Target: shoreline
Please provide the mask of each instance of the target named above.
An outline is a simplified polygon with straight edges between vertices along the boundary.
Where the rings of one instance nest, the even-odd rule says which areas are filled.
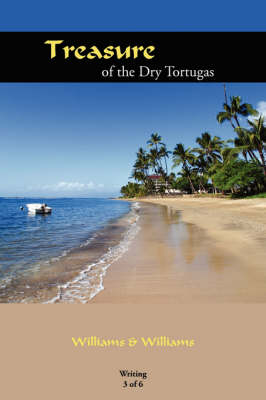
[[[226,250],[229,245],[230,251],[235,251],[240,258],[243,255],[239,251],[242,245],[249,247],[251,252],[255,249],[259,250],[258,242],[266,241],[266,199],[245,199],[233,200],[218,198],[189,198],[180,198],[142,199],[141,202],[146,203],[158,204],[172,207],[173,209],[182,211],[182,217],[184,222],[195,224],[205,230],[209,236],[216,240],[217,244]],[[232,241],[234,241],[235,249],[231,247]]]
[[[109,269],[104,279],[104,290],[90,302],[97,303],[184,303],[266,302],[266,274],[265,259],[266,217],[265,213],[266,199],[237,200],[185,198],[166,198],[150,199],[133,199],[141,204],[140,232],[134,240],[126,254]],[[167,213],[174,216],[167,220]],[[156,208],[164,211],[154,212]],[[175,222],[176,215],[179,221]]]
[[[34,265],[23,273],[8,279],[6,285],[0,286],[0,303],[57,303],[62,302],[69,303],[85,302],[84,299],[88,300],[96,294],[102,289],[102,279],[106,270],[109,266],[124,250],[125,243],[122,241],[132,232],[132,222],[134,225],[135,213],[134,206],[131,204],[128,211],[116,218],[112,218],[99,229],[93,232],[86,240],[78,246],[72,248],[60,255],[47,260],[41,261],[35,267]]]

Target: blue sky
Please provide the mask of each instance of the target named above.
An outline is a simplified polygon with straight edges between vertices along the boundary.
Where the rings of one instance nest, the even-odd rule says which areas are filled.
[[[0,158],[1,162],[0,179],[0,195],[91,195],[102,195],[117,194],[119,187],[127,181],[137,148],[145,143],[151,133],[159,132],[171,150],[178,141],[192,146],[195,137],[206,130],[225,139],[232,136],[229,125],[219,126],[214,118],[223,101],[222,85],[218,84],[157,84],[0,84],[0,125],[1,135]],[[133,2],[117,1],[94,2],[86,0],[69,0],[37,2],[32,0],[1,2],[0,15],[0,30],[5,31],[261,31],[265,30],[265,2],[256,0],[249,4],[238,1],[225,0],[221,3],[210,1],[191,1],[181,2],[174,0],[161,2],[137,0]],[[266,100],[266,84],[232,85],[228,88],[232,94],[239,94],[254,105]]]
[[[229,124],[219,125],[216,120],[216,115],[221,109],[223,101],[223,84],[154,83],[128,84],[124,83],[52,84],[14,84],[0,84],[0,125],[1,135],[0,158],[2,167],[0,174],[0,195],[5,196],[102,196],[118,194],[120,186],[127,182],[138,146],[144,146],[152,133],[158,132],[171,151],[177,142],[182,142],[187,146],[193,146],[195,138],[205,131],[226,139],[234,136]],[[266,84],[249,84],[228,84],[228,94],[242,96],[243,101],[251,103],[266,114]]]
[[[230,31],[245,30],[265,31],[265,2],[261,0],[255,0],[251,2],[225,0],[221,2],[216,2],[212,0],[191,1],[164,0],[163,2],[147,0],[135,0],[131,2],[119,0],[108,1],[68,0],[47,0],[42,2],[34,0],[12,0],[1,2],[0,15],[0,30],[51,30],[58,31],[62,30],[91,31],[95,30],[102,31],[114,30],[135,31],[164,30],[169,31],[226,30]]]

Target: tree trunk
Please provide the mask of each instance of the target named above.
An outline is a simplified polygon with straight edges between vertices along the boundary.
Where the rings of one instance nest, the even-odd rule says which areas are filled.
[[[262,163],[264,176],[266,176],[266,168],[265,161],[262,149],[257,150],[259,151],[260,156]]]
[[[241,127],[239,122],[238,119],[237,115],[235,115],[234,118],[239,128]]]
[[[259,160],[253,151],[251,149],[251,152],[255,160],[259,163]]]
[[[192,182],[190,175],[188,173],[188,177],[190,184],[192,192],[193,193],[195,193],[195,189]]]
[[[235,127],[232,121],[232,119],[230,119],[230,122],[234,130],[235,130]]]
[[[226,86],[224,83],[224,89],[225,101],[226,105],[228,105],[227,96],[226,90]]]
[[[165,156],[164,160],[165,160],[166,173],[168,176],[168,170],[166,158]]]
[[[224,83],[224,93],[225,99],[225,103],[228,107],[228,103],[226,90],[226,86]],[[230,122],[234,130],[235,130],[235,127],[233,123],[231,118],[230,117]]]

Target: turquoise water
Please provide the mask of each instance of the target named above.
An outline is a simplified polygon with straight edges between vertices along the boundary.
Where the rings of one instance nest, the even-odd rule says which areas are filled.
[[[0,198],[0,288],[5,286],[6,281],[16,278],[23,273],[32,271],[44,262],[62,256],[72,249],[77,248],[90,242],[96,232],[105,227],[108,223],[126,214],[130,211],[130,207],[129,203],[122,201],[116,201],[109,199],[88,198],[34,199],[27,198],[21,199]],[[52,215],[32,215],[28,213],[27,208],[21,211],[20,207],[24,206],[28,203],[42,203],[45,201],[48,206],[52,207]]]

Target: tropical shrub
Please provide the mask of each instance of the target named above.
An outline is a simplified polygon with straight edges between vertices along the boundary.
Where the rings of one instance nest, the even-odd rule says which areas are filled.
[[[212,177],[214,183],[217,188],[223,191],[227,191],[245,193],[250,193],[258,192],[263,188],[265,183],[264,178],[263,169],[257,164],[253,162],[246,162],[246,161],[237,159],[227,163],[222,166]]]

